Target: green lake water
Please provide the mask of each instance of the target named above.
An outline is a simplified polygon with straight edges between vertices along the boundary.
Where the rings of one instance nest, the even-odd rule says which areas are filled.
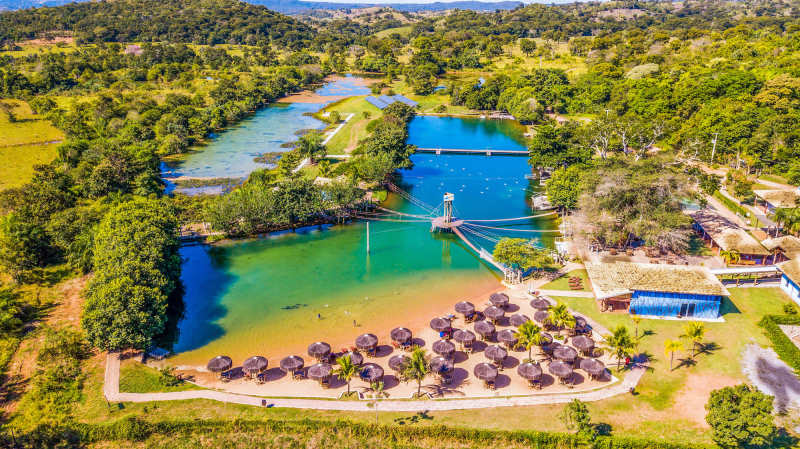
[[[174,350],[179,353],[173,363],[198,365],[219,354],[228,354],[237,364],[250,355],[261,354],[275,360],[292,353],[304,355],[307,344],[319,340],[329,341],[335,348],[350,346],[355,336],[369,331],[384,339],[393,326],[420,327],[461,299],[482,300],[499,285],[499,273],[486,266],[477,256],[450,235],[431,234],[429,223],[404,223],[380,221],[370,223],[370,255],[366,251],[366,226],[365,222],[322,228],[317,227],[214,246],[200,245],[182,247],[186,313],[180,324],[180,336]],[[460,217],[476,219],[515,217],[532,214],[527,202],[531,189],[525,177],[530,171],[524,157],[419,154],[412,157],[414,168],[402,171],[397,183],[417,200],[434,207],[441,203],[444,192],[455,193],[455,210]],[[409,126],[409,142],[421,146],[453,147],[453,141],[466,148],[524,149],[521,127],[513,122],[427,117],[416,117]],[[394,195],[384,205],[389,208],[415,214],[428,213],[422,208]],[[539,218],[520,223],[520,229],[552,229],[555,225],[551,219]],[[473,242],[491,251],[493,241],[471,236]],[[546,233],[539,242],[543,245],[553,245]],[[470,137],[460,142],[454,139],[467,133]]]

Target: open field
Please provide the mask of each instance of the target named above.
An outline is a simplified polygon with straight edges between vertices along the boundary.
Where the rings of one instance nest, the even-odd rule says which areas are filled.
[[[33,172],[34,165],[49,163],[56,157],[56,142],[60,142],[64,137],[62,132],[53,126],[44,118],[33,113],[27,103],[15,100],[1,100],[7,105],[11,106],[15,121],[11,121],[6,113],[0,111],[0,190],[20,185],[29,180]]]
[[[6,147],[0,147],[0,190],[21,185],[30,180],[33,173],[33,166],[39,164],[45,164],[50,162],[55,158],[57,145],[52,144],[48,145],[25,145]]]
[[[364,96],[358,96],[349,98],[332,104],[325,108],[322,112],[338,111],[343,121],[350,114],[355,114],[338,132],[327,144],[328,154],[332,154],[336,155],[348,153],[355,149],[361,139],[367,136],[367,132],[366,128],[368,123],[382,115],[380,110],[366,101]],[[334,129],[337,125],[331,125],[328,129]]]
[[[582,284],[583,288],[579,291],[591,291],[588,275],[585,269],[579,269],[571,271],[565,275],[558,278],[551,282],[541,286],[541,289],[554,290],[567,290],[571,291],[569,283],[569,277],[580,277],[582,280]]]
[[[408,36],[412,30],[412,26],[408,25],[409,26],[404,26],[386,29],[378,32],[373,35],[377,38],[385,38],[390,36],[396,33],[402,36]]]
[[[160,380],[160,373],[139,362],[138,359],[131,358],[121,361],[120,374],[120,391],[134,393],[165,392],[190,390],[199,388],[190,383],[185,382],[175,386],[168,386],[163,384]]]

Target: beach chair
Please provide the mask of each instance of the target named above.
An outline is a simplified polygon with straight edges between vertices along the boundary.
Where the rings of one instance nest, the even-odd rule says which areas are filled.
[[[326,377],[322,379],[321,378],[320,383],[323,388],[330,388],[330,378],[328,377]]]
[[[301,380],[305,378],[305,375],[303,371],[302,370],[298,370],[293,372],[293,379],[296,380]]]
[[[495,381],[486,381],[486,383],[487,387],[491,390],[496,390],[496,386]]]

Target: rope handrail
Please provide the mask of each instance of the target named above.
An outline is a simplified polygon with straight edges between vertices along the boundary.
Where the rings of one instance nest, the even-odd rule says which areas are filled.
[[[521,217],[501,219],[483,219],[479,220],[475,219],[462,219],[466,222],[491,222],[514,221],[542,217],[552,215],[558,213],[555,211],[551,211],[551,212]]]
[[[493,229],[505,231],[518,232],[525,232],[546,233],[560,233],[560,230],[553,230],[531,229],[518,229],[498,227],[487,226],[474,224],[471,223],[468,225],[488,229]]]

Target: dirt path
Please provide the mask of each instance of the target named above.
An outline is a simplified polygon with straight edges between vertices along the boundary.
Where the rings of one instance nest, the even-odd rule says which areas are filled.
[[[692,375],[687,377],[687,382],[679,392],[675,395],[675,404],[672,408],[674,411],[673,415],[683,417],[703,428],[710,428],[705,419],[706,414],[705,405],[708,401],[711,391],[742,383],[736,379],[729,377],[716,375],[704,374],[702,375]]]

